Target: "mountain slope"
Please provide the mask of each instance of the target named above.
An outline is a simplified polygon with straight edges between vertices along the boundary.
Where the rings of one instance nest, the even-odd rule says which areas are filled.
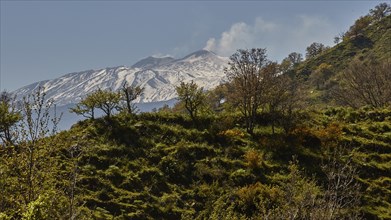
[[[181,81],[188,82],[192,80],[200,86],[207,90],[214,88],[225,80],[224,68],[227,64],[228,58],[218,56],[210,51],[200,50],[181,59],[175,60],[169,57],[163,58],[159,58],[149,57],[138,62],[131,67],[121,66],[102,69],[70,73],[56,79],[39,82],[26,86],[13,92],[20,98],[31,93],[40,86],[44,87],[47,94],[47,98],[53,99],[57,105],[61,106],[79,102],[81,98],[98,89],[104,89],[119,90],[125,81],[130,85],[145,87],[144,92],[136,102],[140,103],[166,101],[176,98],[175,86],[179,85]]]
[[[346,39],[342,42],[318,55],[314,58],[305,61],[299,65],[296,71],[300,74],[308,75],[315,71],[318,66],[323,63],[330,64],[334,73],[338,73],[348,66],[351,61],[356,58],[365,59],[371,56],[377,59],[386,59],[391,57],[391,14],[383,19],[367,27],[360,35]]]
[[[145,58],[139,61],[130,67],[135,68],[141,68],[145,69],[148,68],[152,68],[155,66],[161,65],[174,61],[175,59],[171,57],[166,57],[158,58],[150,56],[150,57]]]

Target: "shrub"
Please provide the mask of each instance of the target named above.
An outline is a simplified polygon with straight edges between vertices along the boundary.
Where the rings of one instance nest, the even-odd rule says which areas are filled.
[[[259,167],[262,159],[263,158],[263,154],[253,149],[250,149],[245,153],[244,158],[245,161],[247,166],[252,169],[255,169]]]

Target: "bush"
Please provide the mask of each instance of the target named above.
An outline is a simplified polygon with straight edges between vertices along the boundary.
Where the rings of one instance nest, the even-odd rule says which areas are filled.
[[[247,151],[244,156],[244,161],[245,159],[246,164],[249,168],[254,169],[259,168],[261,162],[263,158],[263,154],[253,149],[251,149]]]

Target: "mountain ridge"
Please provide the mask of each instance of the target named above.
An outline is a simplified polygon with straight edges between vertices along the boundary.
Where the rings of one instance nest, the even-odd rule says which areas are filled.
[[[134,102],[139,103],[145,103],[166,101],[176,98],[175,86],[179,85],[182,81],[186,82],[193,81],[207,90],[214,88],[226,80],[224,72],[224,68],[227,64],[228,58],[218,56],[210,51],[200,50],[178,59],[170,57],[157,58],[152,56],[142,59],[129,67],[125,66],[108,67],[96,70],[92,69],[78,72],[68,73],[54,79],[36,82],[18,89],[13,92],[19,99],[31,93],[39,87],[44,87],[48,99],[53,99],[56,105],[61,106],[78,103],[84,97],[90,93],[98,89],[109,89],[114,91],[122,88],[124,81],[130,85],[144,87],[144,93]]]

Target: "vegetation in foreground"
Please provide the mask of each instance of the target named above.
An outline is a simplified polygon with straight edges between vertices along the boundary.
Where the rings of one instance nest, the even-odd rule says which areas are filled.
[[[2,141],[0,151],[0,219],[362,219],[391,219],[391,174],[391,131],[390,86],[389,50],[383,50],[390,35],[389,5],[381,4],[368,15],[359,19],[343,36],[343,41],[333,48],[325,48],[320,44],[314,44],[307,48],[307,60],[302,62],[299,54],[293,52],[280,64],[268,61],[265,49],[239,50],[232,57],[226,72],[231,82],[207,93],[192,82],[180,84],[177,89],[180,102],[173,108],[165,107],[155,112],[136,114],[131,102],[142,93],[142,88],[125,86],[120,92],[99,90],[83,99],[72,111],[87,117],[69,130],[57,133],[56,128],[59,118],[50,114],[51,103],[41,89],[18,104],[4,92],[0,100],[0,136]],[[95,109],[101,109],[106,115],[101,118],[95,118]],[[356,87],[366,81],[365,86]]]

